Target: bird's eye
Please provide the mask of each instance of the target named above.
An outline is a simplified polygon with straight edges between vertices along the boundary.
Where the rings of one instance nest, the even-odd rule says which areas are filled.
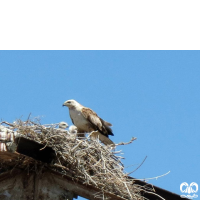
[[[69,104],[72,102],[68,101]]]

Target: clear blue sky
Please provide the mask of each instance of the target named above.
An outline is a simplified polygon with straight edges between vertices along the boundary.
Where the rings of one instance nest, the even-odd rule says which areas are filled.
[[[130,176],[137,178],[149,178],[159,176],[171,170],[170,174],[156,180],[149,180],[150,183],[173,192],[180,194],[180,183],[185,182],[196,182],[200,185],[200,176],[199,172],[200,166],[200,93],[200,51],[0,51],[0,83],[1,87],[0,110],[0,119],[12,122],[19,118],[26,119],[31,112],[32,117],[41,116],[41,123],[54,123],[65,121],[71,124],[67,108],[62,107],[63,102],[69,99],[74,99],[97,112],[99,116],[113,124],[114,137],[110,137],[116,142],[129,141],[133,135],[138,138],[132,145],[118,147],[124,151],[126,172],[132,171],[148,156],[144,164]]]

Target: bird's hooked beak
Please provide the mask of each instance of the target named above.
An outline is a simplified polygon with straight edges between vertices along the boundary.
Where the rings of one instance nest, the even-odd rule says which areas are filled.
[[[65,101],[62,106],[65,107],[63,106],[67,106],[67,108],[69,104],[68,101]]]
[[[72,100],[68,100],[64,102],[63,105],[64,106],[66,106],[70,108],[73,107],[73,103]]]
[[[64,106],[62,107],[66,106],[66,102],[64,102],[62,106]]]

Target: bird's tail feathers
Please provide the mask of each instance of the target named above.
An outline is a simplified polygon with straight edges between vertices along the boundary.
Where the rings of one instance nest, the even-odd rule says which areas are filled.
[[[114,135],[111,128],[108,126],[112,126],[112,124],[108,122],[107,122],[100,118],[102,123],[103,124],[105,129],[106,129],[107,135],[112,135],[113,136]]]
[[[99,139],[103,144],[107,145],[111,145],[115,146],[115,143],[109,139],[109,138],[103,135],[97,131],[95,132],[93,132],[90,136],[91,140],[98,140]]]
[[[99,139],[103,144],[108,145],[115,145],[115,143],[107,137],[101,134],[99,134]]]

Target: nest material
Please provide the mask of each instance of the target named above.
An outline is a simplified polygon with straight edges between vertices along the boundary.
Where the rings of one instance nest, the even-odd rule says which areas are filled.
[[[132,199],[136,200],[145,199],[140,193],[145,190],[143,187],[136,184],[124,173],[124,167],[121,161],[122,157],[116,152],[112,146],[106,146],[97,141],[91,141],[88,136],[83,139],[78,139],[75,134],[71,134],[66,130],[57,128],[58,124],[42,125],[38,122],[27,120],[25,123],[20,120],[12,124],[6,123],[9,130],[18,133],[24,137],[28,138],[44,145],[52,148],[56,152],[56,157],[53,164],[45,164],[44,166],[63,174],[69,176],[75,180],[81,181],[83,184],[92,185],[101,190],[103,195],[105,192],[112,193],[126,199]],[[31,158],[21,156],[11,161],[16,163],[15,166],[26,169],[35,166],[35,163],[40,164],[42,163]],[[135,139],[134,137],[131,142]]]

